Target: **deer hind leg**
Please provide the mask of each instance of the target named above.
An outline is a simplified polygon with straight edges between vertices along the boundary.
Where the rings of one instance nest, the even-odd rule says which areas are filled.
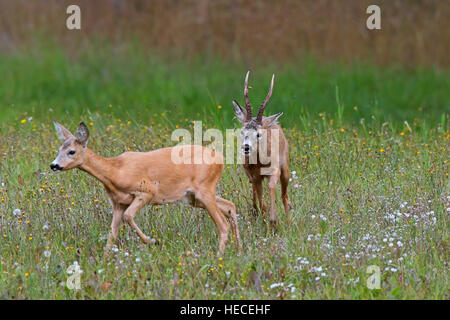
[[[216,196],[216,202],[219,208],[225,217],[227,217],[230,221],[231,219],[231,225],[232,231],[234,235],[236,238],[236,247],[240,249],[240,235],[239,231],[235,204],[230,201],[224,199],[220,197]]]
[[[203,208],[207,210],[217,227],[219,232],[219,246],[217,254],[219,255],[223,255],[224,251],[228,238],[228,234],[230,227],[229,223],[227,221],[225,215],[221,211],[217,205],[215,195],[204,195],[196,194],[195,202],[195,206]]]
[[[280,176],[280,172],[277,170],[274,174],[270,176],[268,185],[269,189],[270,197],[270,222],[273,227],[274,225],[275,227],[277,218],[276,213],[276,200],[275,202],[276,196],[276,189]]]
[[[152,197],[147,194],[138,194],[127,208],[124,213],[124,219],[136,232],[142,241],[147,244],[155,244],[156,240],[149,237],[144,234],[137,225],[134,220],[134,218],[139,210],[144,206],[150,201]]]
[[[286,214],[292,209],[292,206],[290,202],[288,193],[289,175],[289,166],[285,166],[281,168],[281,174],[280,178],[281,186],[281,194],[282,200]]]

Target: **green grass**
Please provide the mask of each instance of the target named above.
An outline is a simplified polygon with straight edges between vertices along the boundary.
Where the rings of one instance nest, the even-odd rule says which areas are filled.
[[[273,70],[277,74],[275,92],[267,112],[285,111],[282,121],[290,145],[291,177],[289,192],[293,206],[290,224],[278,200],[279,227],[275,234],[269,231],[266,217],[251,211],[251,186],[239,165],[226,167],[217,192],[237,205],[243,249],[239,254],[230,240],[222,260],[215,256],[218,239],[215,225],[205,212],[185,205],[148,207],[138,213],[136,221],[143,231],[161,240],[160,246],[144,247],[129,226],[121,225],[119,251],[108,257],[103,252],[112,217],[105,191],[98,181],[77,169],[57,175],[48,169],[60,144],[51,124],[53,117],[73,131],[80,120],[90,123],[90,148],[104,156],[114,156],[128,150],[146,151],[171,145],[170,134],[175,127],[192,128],[192,120],[203,120],[206,127],[236,127],[230,102],[234,98],[242,99],[242,83],[247,67],[210,61],[172,64],[134,52],[132,59],[112,55],[88,53],[73,60],[52,50],[38,53],[9,55],[0,58],[0,72],[4,78],[0,83],[1,132],[0,143],[0,298],[19,299],[132,299],[139,298],[162,299],[186,298],[219,299],[444,299],[448,293],[448,218],[450,203],[448,172],[448,73],[427,70],[379,69],[363,65],[351,67],[325,66],[310,62],[293,67],[267,67],[255,70],[251,77],[251,99],[256,106],[263,99]],[[72,291],[64,286],[68,275],[65,270],[76,260],[82,268],[82,290]],[[381,290],[369,290],[366,285],[369,265],[381,267]]]
[[[215,225],[204,211],[184,206],[169,205],[156,208],[147,207],[138,214],[137,222],[147,234],[151,234],[161,241],[161,246],[143,247],[134,232],[126,225],[121,228],[119,251],[110,257],[104,257],[103,249],[111,220],[111,208],[102,186],[93,178],[78,170],[53,175],[48,168],[60,144],[50,123],[33,120],[25,123],[1,136],[1,184],[0,293],[3,298],[124,298],[207,298],[260,298],[309,299],[313,298],[442,299],[448,292],[448,212],[450,205],[448,187],[448,130],[429,129],[426,140],[420,130],[420,123],[411,123],[412,131],[404,130],[400,133],[381,125],[347,126],[323,125],[308,132],[286,128],[286,133],[291,145],[291,171],[295,171],[289,190],[294,207],[289,225],[280,203],[276,204],[280,220],[277,234],[268,231],[266,217],[252,213],[250,185],[240,166],[232,165],[226,168],[218,189],[221,196],[234,202],[238,210],[243,249],[240,255],[230,241],[222,261],[216,257],[217,235]],[[127,150],[148,150],[174,144],[169,140],[171,129],[158,117],[152,120],[155,124],[124,122],[107,115],[94,113],[83,118],[92,122],[90,147],[105,156],[113,156]],[[68,276],[64,270],[76,260],[82,267],[82,289],[76,293],[63,286]],[[382,270],[381,289],[372,291],[366,288],[366,267],[377,264]],[[177,124],[184,127],[193,126],[180,119]],[[282,286],[270,289],[270,285],[281,282]],[[14,215],[14,209],[20,209],[20,214]]]
[[[215,119],[217,125],[223,128],[233,124],[233,109],[231,101],[236,99],[243,104],[243,82],[246,71],[251,69],[250,84],[254,89],[250,90],[250,99],[255,107],[259,106],[267,92],[272,73],[276,74],[274,93],[266,112],[273,113],[284,111],[286,116],[280,120],[283,124],[291,126],[299,125],[301,116],[315,116],[322,111],[334,116],[337,112],[336,97],[337,88],[344,118],[348,121],[357,122],[362,118],[367,120],[374,116],[381,121],[404,122],[419,118],[437,122],[443,113],[449,113],[450,74],[448,70],[417,69],[408,70],[398,66],[383,68],[363,63],[346,66],[337,64],[325,65],[311,58],[294,63],[268,66],[256,62],[250,64],[226,62],[218,58],[204,57],[193,61],[173,60],[153,54],[146,54],[140,47],[126,47],[121,51],[105,47],[87,49],[72,57],[55,47],[24,50],[0,57],[0,108],[0,126],[19,117],[78,117],[87,110],[111,113],[118,117],[130,119],[148,119],[151,114],[165,112],[176,118],[182,114],[186,117],[200,119]],[[223,107],[220,111],[218,105]]]

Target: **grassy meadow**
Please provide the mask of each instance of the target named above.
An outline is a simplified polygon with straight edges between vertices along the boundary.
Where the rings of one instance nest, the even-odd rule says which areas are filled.
[[[128,48],[121,52],[96,48],[73,57],[56,48],[24,51],[0,56],[0,281],[0,299],[15,299],[441,299],[448,298],[449,241],[448,232],[450,201],[448,170],[450,76],[448,71],[436,69],[408,69],[398,66],[380,68],[366,63],[354,64],[320,63],[311,58],[282,65],[231,63],[209,57],[169,63],[168,59],[142,53],[140,49]],[[238,128],[231,102],[235,98],[241,103],[244,75],[250,67],[250,99],[256,107],[266,94],[271,74],[276,73],[274,93],[265,114],[285,111],[280,120],[290,144],[291,178],[289,193],[293,207],[290,224],[277,201],[279,224],[276,234],[268,229],[266,217],[251,210],[251,186],[240,165],[226,165],[217,193],[236,204],[244,250],[237,252],[231,236],[224,257],[216,257],[217,229],[205,211],[181,204],[145,208],[137,214],[136,222],[146,234],[152,235],[161,242],[158,246],[144,246],[129,226],[121,225],[118,249],[109,257],[103,252],[112,217],[111,208],[102,185],[86,173],[74,170],[56,175],[48,169],[60,145],[51,122],[54,118],[72,131],[81,120],[88,124],[91,134],[89,147],[103,156],[115,156],[128,150],[143,151],[174,145],[170,138],[174,128],[193,128],[193,121],[201,120],[206,128]],[[73,291],[66,288],[67,270],[76,260],[81,268],[81,290]],[[381,289],[368,290],[366,269],[372,264],[381,268]]]

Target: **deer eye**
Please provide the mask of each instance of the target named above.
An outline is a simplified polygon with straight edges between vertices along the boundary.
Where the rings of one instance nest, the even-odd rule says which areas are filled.
[[[261,138],[261,135],[258,131],[257,136],[258,139]]]
[[[69,155],[73,155],[77,152],[74,150],[72,150],[68,152]]]

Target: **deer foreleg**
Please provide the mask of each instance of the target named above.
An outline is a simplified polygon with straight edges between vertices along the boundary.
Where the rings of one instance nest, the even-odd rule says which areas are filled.
[[[127,207],[116,202],[113,202],[113,217],[111,225],[111,229],[108,235],[107,245],[106,248],[109,249],[113,246],[117,239],[120,225],[122,220],[123,214],[126,208]]]
[[[253,195],[252,199],[253,203],[251,204],[253,204],[253,208],[256,210],[258,210],[257,202],[258,200],[256,185],[255,183],[252,183],[252,191]]]
[[[256,195],[258,199],[260,209],[263,213],[267,212],[267,206],[263,198],[263,192],[262,183],[262,179],[259,179],[254,182],[253,183],[254,186],[256,191]]]
[[[131,204],[127,208],[124,213],[124,219],[136,232],[142,241],[147,244],[155,244],[156,240],[149,237],[144,234],[137,225],[134,220],[134,218],[138,211],[143,207],[151,200],[152,196],[148,194],[137,194]]]

